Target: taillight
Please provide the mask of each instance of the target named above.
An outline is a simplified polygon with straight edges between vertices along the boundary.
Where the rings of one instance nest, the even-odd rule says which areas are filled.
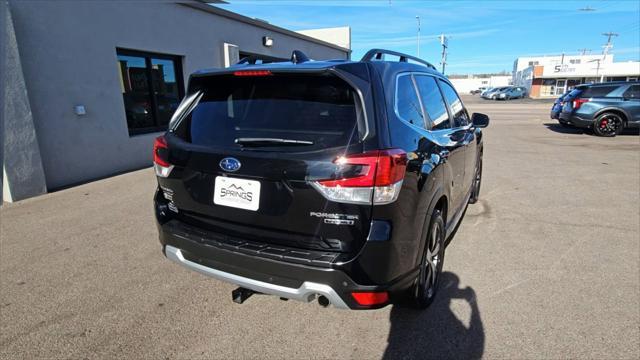
[[[168,158],[168,145],[166,140],[164,136],[160,136],[155,139],[153,148],[154,166],[155,171],[157,176],[162,177],[168,177],[172,170],[174,166],[169,163]]]
[[[341,177],[336,179],[316,181],[311,184],[317,189],[329,200],[343,203],[370,204],[378,205],[391,203],[397,199],[401,188],[405,173],[407,162],[407,157],[404,151],[396,149],[382,150],[347,156],[342,156],[333,161],[339,167],[337,172]]]
[[[352,292],[352,296],[356,302],[360,305],[366,306],[379,305],[387,303],[389,301],[389,297],[387,292]]]
[[[573,100],[573,109],[575,110],[580,108],[582,104],[586,103],[590,101],[590,99],[586,98],[577,98]]]
[[[267,76],[272,75],[271,71],[267,70],[246,70],[242,71],[236,71],[232,74],[235,76]]]

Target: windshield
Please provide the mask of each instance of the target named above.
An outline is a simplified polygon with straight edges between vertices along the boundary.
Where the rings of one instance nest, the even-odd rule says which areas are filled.
[[[293,148],[290,144],[304,145],[305,150],[310,149],[343,146],[359,141],[360,137],[358,119],[361,115],[357,93],[345,82],[336,76],[326,75],[275,74],[266,76],[242,76],[224,75],[192,79],[192,91],[200,91],[204,94],[198,104],[176,130],[177,135],[194,144],[225,148],[256,147],[272,148],[279,145]]]

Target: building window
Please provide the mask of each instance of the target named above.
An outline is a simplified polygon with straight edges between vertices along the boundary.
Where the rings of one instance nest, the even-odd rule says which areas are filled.
[[[570,64],[579,64],[581,63],[581,59],[570,59]]]
[[[172,115],[184,94],[184,85],[182,75],[181,59],[177,56],[139,52],[130,50],[117,49],[117,55],[121,89],[124,103],[129,135],[133,135],[154,132],[165,131]]]
[[[539,64],[539,62],[537,61],[529,61],[528,64],[530,66],[535,66]]]

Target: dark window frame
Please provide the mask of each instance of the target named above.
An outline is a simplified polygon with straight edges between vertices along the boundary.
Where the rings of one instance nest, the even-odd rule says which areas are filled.
[[[128,132],[130,137],[152,133],[163,132],[168,129],[168,125],[159,125],[158,110],[158,102],[156,92],[153,86],[152,63],[152,59],[169,60],[174,62],[174,69],[179,100],[185,96],[185,87],[183,69],[183,56],[179,55],[175,55],[145,51],[116,47],[116,60],[118,56],[130,56],[144,58],[145,62],[145,69],[149,90],[152,115],[153,120],[156,126],[143,128],[131,128],[127,125]],[[126,113],[126,105],[123,100],[123,107]],[[125,122],[127,122],[126,115]]]

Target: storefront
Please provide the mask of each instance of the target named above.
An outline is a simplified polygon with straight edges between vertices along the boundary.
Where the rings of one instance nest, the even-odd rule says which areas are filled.
[[[533,98],[551,98],[558,97],[579,84],[614,81],[636,81],[640,76],[640,62],[635,61],[623,62],[613,62],[613,55],[604,56],[600,55],[570,56],[561,55],[536,58],[523,58],[528,61],[523,63],[520,58],[514,63],[513,84],[527,87],[529,95]]]

